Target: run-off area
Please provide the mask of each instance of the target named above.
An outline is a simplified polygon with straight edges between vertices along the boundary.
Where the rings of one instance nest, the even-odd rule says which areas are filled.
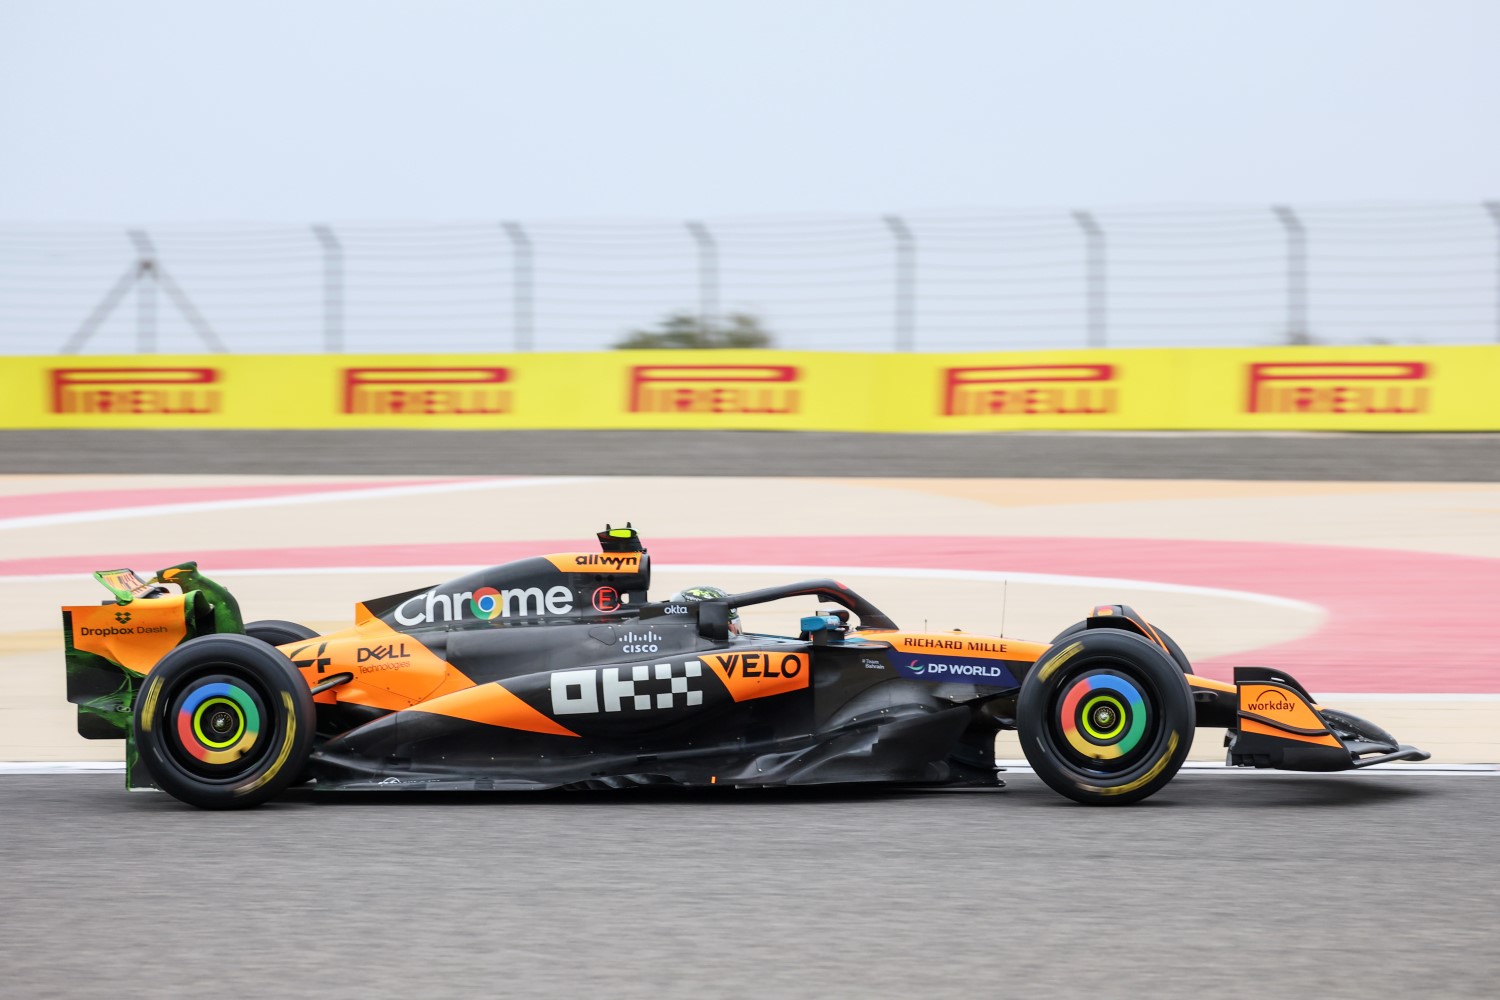
[[[588,549],[603,523],[632,520],[643,532],[654,563],[654,597],[700,582],[737,590],[814,576],[838,576],[910,628],[972,631],[1045,641],[1100,603],[1129,603],[1174,635],[1203,673],[1228,680],[1235,663],[1282,666],[1331,704],[1370,717],[1444,763],[1500,761],[1491,719],[1500,693],[1499,636],[1485,596],[1500,592],[1500,541],[1493,537],[1500,490],[1483,485],[1154,481],[572,477],[403,479],[356,477],[13,476],[0,481],[0,754],[0,760],[117,760],[119,743],[81,741],[73,731],[74,712],[64,699],[58,606],[103,599],[87,572],[129,565],[146,573],[189,557],[234,590],[249,618],[287,618],[328,630],[349,624],[354,601],[436,583],[480,565],[551,551]],[[787,602],[747,612],[750,631],[791,632],[812,602]],[[1203,731],[1195,739],[1195,760],[1223,759],[1218,734]],[[1021,756],[1002,739],[1001,757]]]

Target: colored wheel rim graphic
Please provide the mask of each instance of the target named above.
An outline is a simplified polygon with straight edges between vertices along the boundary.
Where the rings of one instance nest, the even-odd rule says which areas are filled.
[[[500,616],[501,610],[501,596],[499,591],[493,588],[485,587],[474,591],[470,599],[470,609],[475,618],[482,620],[492,620]]]
[[[240,760],[255,747],[261,727],[261,713],[258,701],[252,693],[234,683],[215,680],[193,689],[182,699],[177,714],[177,731],[182,748],[197,761],[214,766],[229,764]]]
[[[1118,674],[1101,672],[1084,676],[1072,682],[1063,694],[1058,711],[1058,723],[1068,745],[1079,754],[1097,761],[1113,761],[1128,755],[1140,745],[1147,729],[1148,711],[1145,697],[1135,682]]]

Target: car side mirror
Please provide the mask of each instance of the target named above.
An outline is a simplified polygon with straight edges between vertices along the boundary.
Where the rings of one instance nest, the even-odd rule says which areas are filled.
[[[730,610],[726,601],[703,601],[697,603],[698,617],[698,630],[701,637],[716,641],[727,641],[729,633]]]

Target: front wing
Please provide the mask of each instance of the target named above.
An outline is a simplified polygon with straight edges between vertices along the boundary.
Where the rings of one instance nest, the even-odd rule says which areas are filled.
[[[1300,771],[1338,771],[1401,760],[1420,761],[1429,759],[1430,754],[1412,746],[1400,744],[1387,731],[1352,714],[1318,705],[1304,688],[1287,673],[1262,667],[1235,667],[1236,707],[1234,726],[1229,729],[1227,763],[1232,765]]]

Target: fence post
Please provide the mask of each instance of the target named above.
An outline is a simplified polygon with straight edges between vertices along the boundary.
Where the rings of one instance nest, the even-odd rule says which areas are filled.
[[[341,243],[328,225],[313,225],[311,230],[320,243],[324,253],[324,350],[329,353],[340,353],[343,349],[343,253]]]
[[[1087,246],[1087,271],[1086,284],[1088,331],[1088,345],[1092,348],[1105,348],[1107,340],[1107,291],[1106,280],[1107,252],[1106,235],[1092,214],[1086,211],[1073,211],[1073,217],[1085,234]]]
[[[514,348],[517,352],[530,352],[533,348],[533,250],[530,238],[520,223],[512,221],[501,223],[512,243],[513,257],[513,326]]]
[[[895,304],[895,350],[905,352],[913,351],[915,330],[915,284],[916,280],[915,261],[916,248],[913,234],[903,219],[895,215],[886,215],[883,220],[894,236],[896,247]]]
[[[700,221],[688,221],[686,226],[697,245],[699,270],[699,321],[705,336],[711,338],[718,321],[718,259],[716,242],[707,227]]]
[[[1286,236],[1287,270],[1287,327],[1286,336],[1288,344],[1305,344],[1310,342],[1307,318],[1307,243],[1305,227],[1292,208],[1285,206],[1273,206],[1273,211],[1284,228]]]
[[[1496,313],[1497,341],[1500,341],[1500,243],[1497,243],[1496,299]],[[1500,236],[1500,200],[1484,203],[1497,227],[1497,236]]]
[[[222,353],[227,352],[227,348],[168,272],[160,265],[149,237],[144,230],[126,230],[135,247],[137,258],[104,296],[60,350],[65,354],[77,354],[135,285],[137,295],[137,353],[154,353],[156,345],[156,308],[155,293],[159,285],[210,350]]]
[[[144,230],[132,229],[127,232],[135,246],[138,258],[136,266],[137,328],[137,353],[143,354],[156,353],[156,303],[155,299],[157,262],[153,244]]]

